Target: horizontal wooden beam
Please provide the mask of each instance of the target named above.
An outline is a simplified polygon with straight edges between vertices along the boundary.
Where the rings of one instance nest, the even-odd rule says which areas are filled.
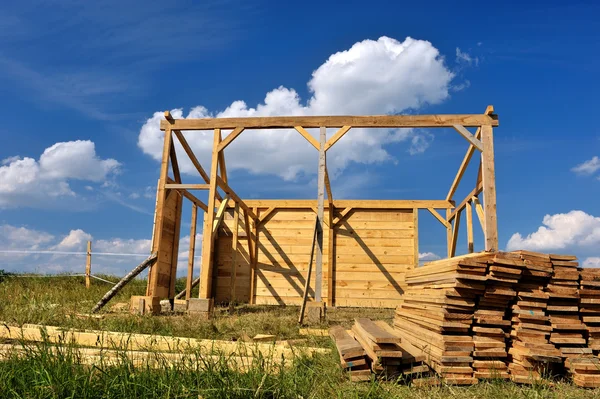
[[[424,209],[428,208],[443,209],[450,209],[454,208],[454,202],[442,200],[334,200],[333,203],[334,208],[350,208],[373,209],[411,209],[415,208]],[[248,207],[268,208],[302,208],[311,209],[316,205],[316,200],[312,199],[287,200],[271,199],[252,199],[244,201]],[[233,206],[232,202],[229,206]]]
[[[482,184],[480,183],[472,192],[468,194],[458,206],[453,210],[449,216],[448,221],[449,222],[455,218],[456,214],[466,207],[467,202],[471,201],[471,197],[479,195],[482,192],[483,188]]]
[[[185,190],[207,190],[211,187],[210,186],[209,184],[183,184],[179,183],[179,184],[175,183],[177,184],[166,184],[165,187],[166,189]]]
[[[233,129],[240,127],[247,129],[273,129],[294,128],[301,125],[303,128],[336,127],[352,126],[354,128],[399,128],[420,127],[424,128],[445,127],[452,127],[457,124],[467,127],[476,127],[484,125],[499,126],[497,115],[473,114],[452,114],[450,115],[391,115],[369,116],[295,116],[261,117],[223,118],[177,119],[172,122],[165,120],[161,120],[161,131],[169,128],[179,130],[208,130],[217,128],[224,129]]]
[[[250,208],[229,186],[228,184],[224,182],[220,176],[216,176],[216,183],[225,193],[228,196],[235,202],[237,202],[244,211],[246,213],[254,220],[257,221],[258,219],[257,215]]]
[[[208,208],[206,204],[202,201],[190,193],[186,190],[177,190],[178,193],[182,195],[193,203],[195,204],[206,212],[208,212]],[[165,186],[173,185],[174,184],[174,180],[169,177],[167,177],[167,182]],[[168,191],[167,194],[169,193]]]

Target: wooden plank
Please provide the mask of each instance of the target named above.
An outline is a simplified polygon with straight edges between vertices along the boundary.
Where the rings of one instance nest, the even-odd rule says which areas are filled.
[[[210,189],[210,185],[208,184],[187,184],[176,183],[172,184],[166,184],[165,188],[167,189],[182,190],[206,190]]]
[[[318,177],[317,186],[318,184],[317,203],[317,216],[318,224],[316,240],[315,280],[315,302],[321,302],[322,282],[323,250],[323,232],[325,223],[324,222],[324,201],[325,169],[325,161],[326,127],[322,126],[320,128],[320,145],[319,154]]]
[[[224,201],[222,201],[215,216],[215,221],[214,219],[212,230],[212,234],[214,235],[219,227],[223,219],[223,218],[229,197],[228,195],[227,195]]]
[[[219,159],[217,150],[220,139],[220,130],[215,128],[214,133],[210,178],[210,187],[208,199],[208,211],[205,218],[205,227],[203,235],[201,277],[199,294],[199,298],[207,299],[211,298],[212,290],[212,264],[214,237],[212,228],[214,223],[215,196],[217,191],[217,172]]]
[[[204,212],[208,212],[208,206],[203,202],[193,195],[186,190],[181,190],[180,192],[183,196],[189,200],[195,205],[201,208]]]
[[[179,249],[179,244],[181,229],[181,224],[183,203],[182,196],[178,194],[179,195],[174,196],[175,208],[176,213],[174,223],[174,234],[172,246],[171,266],[169,274],[170,282],[168,294],[168,299],[173,299],[177,292],[175,292],[175,284],[176,280],[177,272]]]
[[[439,214],[435,209],[431,208],[427,208],[430,213],[447,228],[451,227],[450,226],[450,223]]]
[[[316,150],[319,150],[319,141],[315,139],[312,135],[301,126],[294,126],[294,129],[298,131]]]
[[[226,165],[224,152],[222,151],[218,151],[218,146],[217,149],[218,156],[219,170],[219,174],[222,180],[226,185],[228,181],[228,179]],[[222,142],[221,129],[219,129],[219,144]]]
[[[472,218],[473,214],[472,207],[470,202],[468,202],[467,201],[465,210],[466,214],[467,236],[468,249],[468,253],[472,253],[474,252],[474,248],[473,225]]]
[[[405,209],[409,210],[415,208],[423,209],[427,208],[444,209],[455,208],[453,201],[439,200],[334,200],[334,207],[340,209],[348,208],[367,209]],[[311,209],[315,204],[314,199],[306,200],[278,200],[269,199],[255,200],[249,199],[244,202],[250,207],[268,208],[273,207],[282,208],[304,208]],[[229,206],[234,206],[233,201]]]
[[[325,151],[329,150],[329,149],[351,129],[351,126],[344,126],[338,130],[329,140],[327,140],[325,147]]]
[[[335,344],[341,359],[350,359],[358,357],[365,356],[366,352],[359,342],[353,339],[346,331],[343,327],[338,325],[330,328],[329,332],[329,336],[331,337]]]
[[[278,209],[274,207],[270,207],[272,208],[268,208],[263,214],[262,212],[259,219],[259,223],[264,223],[267,218],[277,210]]]
[[[171,166],[173,171],[174,179],[177,183],[181,183],[181,178],[175,149],[173,140],[171,140],[170,152],[170,156]]]
[[[170,128],[180,130],[233,129],[237,127],[243,127],[247,129],[273,129],[294,128],[299,125],[305,128],[336,127],[351,126],[355,128],[397,128],[420,127],[424,128],[445,127],[452,127],[457,124],[467,127],[478,127],[484,125],[499,126],[498,120],[495,115],[467,114],[455,114],[451,115],[391,115],[369,116],[293,116],[225,118],[177,119],[172,123],[162,119],[160,125],[161,131]]]
[[[476,213],[480,222],[482,229],[483,230],[484,230],[485,220],[483,208],[477,196],[472,196],[472,201],[475,207]]]
[[[231,265],[232,269],[230,284],[230,301],[229,305],[230,311],[233,307],[233,303],[236,299],[235,295],[236,283],[237,265],[236,261],[236,257],[238,250],[238,238],[239,216],[239,206],[236,202],[236,206],[234,210],[234,223],[233,228],[232,251],[232,261]]]
[[[335,231],[333,227],[333,210],[331,206],[327,215],[329,222],[328,242],[327,251],[327,283],[328,291],[327,302],[327,306],[332,307],[334,306],[334,273],[335,251],[336,242],[335,241]]]
[[[482,172],[485,222],[484,226],[485,246],[485,251],[498,251],[498,237],[496,207],[496,192],[495,175],[494,154],[493,129],[491,125],[483,125],[481,129],[482,131],[482,141],[484,146],[484,150],[482,154]]]
[[[304,287],[300,312],[299,321],[300,325],[303,321],[306,304],[308,299],[308,295],[310,284],[312,270],[312,266],[314,253],[317,237],[319,224],[318,221],[318,216],[315,220],[315,224],[313,236],[313,241],[311,247],[311,251],[307,274]]]
[[[414,259],[413,264],[413,268],[418,268],[419,266],[419,250],[418,227],[418,208],[414,208],[413,211],[414,234],[413,253]]]
[[[452,200],[458,186],[466,170],[475,151],[475,146],[469,146],[453,182],[447,195],[445,200],[449,201]],[[475,134],[475,138],[479,140],[481,135],[481,129],[479,126]]]
[[[193,273],[195,250],[196,233],[197,217],[197,205],[192,205],[191,227],[190,230],[190,238],[188,260],[188,265],[186,285],[185,299],[189,300],[191,296],[193,277]]]
[[[447,245],[447,257],[449,258],[453,257],[451,256],[452,250],[451,252],[452,238],[452,228],[450,224],[447,227],[446,231]],[[451,210],[447,208],[446,213],[446,219],[449,224],[450,222],[450,218]]]
[[[166,191],[165,186],[168,175],[170,153],[170,149],[172,140],[171,128],[167,128],[164,135],[163,151],[161,164],[161,168],[158,186],[158,190],[155,213],[155,226],[152,245],[152,253],[158,253],[160,249],[160,244],[162,240],[165,207]],[[157,264],[156,264],[150,268],[146,294],[148,296],[154,296],[158,286],[158,276],[159,268]]]
[[[329,178],[326,162],[325,163],[325,175],[324,180],[326,192],[327,194],[328,204],[330,212],[332,212],[333,208],[333,197],[331,188],[331,184]]]
[[[228,145],[244,131],[244,127],[236,127],[232,132],[228,134],[226,138],[221,141],[217,149],[218,152],[222,152]]]
[[[472,197],[478,195],[482,192],[483,188],[483,184],[478,184],[461,202],[450,214],[448,221],[449,221],[453,220],[457,213],[463,210],[468,202],[471,201]]]
[[[89,290],[91,283],[90,279],[91,273],[91,241],[87,240],[86,261],[85,278],[85,282],[86,288],[88,288]]]
[[[376,325],[374,322],[367,318],[355,318],[355,325],[362,336],[369,340],[379,344],[388,343],[401,343],[401,339],[397,335],[391,334],[387,331]]]
[[[465,138],[469,143],[480,151],[483,151],[483,147],[481,141],[478,139],[470,132],[467,129],[461,125],[453,125],[453,128]]]
[[[256,304],[255,300],[256,296],[255,292],[256,286],[256,272],[258,261],[259,232],[258,223],[255,221],[253,221],[253,249],[252,251],[253,255],[251,271],[250,294],[250,304]],[[254,213],[259,216],[259,212],[258,208],[254,208]]]

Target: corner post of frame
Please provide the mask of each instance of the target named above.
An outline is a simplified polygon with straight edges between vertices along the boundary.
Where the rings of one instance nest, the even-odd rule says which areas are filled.
[[[482,141],[484,149],[481,155],[482,159],[482,178],[483,186],[484,208],[485,221],[484,225],[485,251],[498,251],[498,245],[497,211],[496,200],[495,164],[494,153],[493,130],[491,125],[483,125],[481,128]]]

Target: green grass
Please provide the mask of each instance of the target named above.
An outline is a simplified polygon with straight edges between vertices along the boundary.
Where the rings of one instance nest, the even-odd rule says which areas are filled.
[[[591,398],[600,396],[600,392],[580,389],[563,382],[525,386],[502,382],[481,383],[471,387],[454,387],[450,386],[415,388],[393,381],[373,381],[364,383],[351,383],[340,369],[335,349],[331,354],[297,358],[290,367],[282,368],[258,360],[245,372],[236,371],[225,356],[214,360],[203,356],[203,367],[199,369],[191,363],[157,369],[135,367],[124,357],[117,365],[97,367],[77,365],[76,354],[68,348],[57,355],[51,355],[48,344],[28,345],[29,350],[25,356],[14,356],[0,363],[0,398],[305,398],[531,398]],[[110,286],[93,281],[91,289],[85,289],[83,278],[18,278],[9,276],[0,282],[0,321],[16,324],[31,323],[80,328],[220,339],[243,339],[259,333],[277,335],[279,339],[298,338],[297,307],[239,306],[232,316],[223,309],[218,309],[215,318],[208,321],[185,315],[138,316],[111,310],[115,303],[127,302],[131,296],[144,294],[146,281],[136,280],[108,304],[102,312],[104,319],[83,318],[77,314],[87,313]],[[337,309],[328,311],[328,322],[320,327],[326,328],[330,324],[351,325],[353,317],[360,316],[389,320],[393,317],[393,311],[366,309]],[[331,341],[325,337],[310,337],[307,344],[333,348]],[[178,288],[183,288],[184,280],[178,280]],[[189,356],[201,356],[193,353]]]

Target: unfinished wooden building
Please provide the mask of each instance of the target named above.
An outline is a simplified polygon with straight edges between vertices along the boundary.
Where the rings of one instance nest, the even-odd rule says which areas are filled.
[[[494,161],[493,129],[499,122],[490,105],[483,114],[439,115],[320,116],[175,119],[167,111],[160,127],[165,132],[162,162],[157,194],[152,251],[158,255],[150,270],[146,295],[153,300],[174,298],[182,203],[184,199],[192,201],[192,214],[186,295],[189,301],[191,288],[199,279],[193,280],[196,226],[199,215],[204,216],[199,298],[203,300],[248,302],[252,304],[297,305],[302,303],[305,291],[309,301],[323,302],[330,306],[375,307],[396,307],[403,293],[405,272],[418,266],[418,209],[426,209],[447,229],[447,257],[455,257],[459,223],[464,212],[467,226],[469,252],[473,252],[473,219],[478,220],[483,230],[486,251],[496,251],[498,247]],[[467,141],[467,150],[446,198],[417,200],[336,200],[332,193],[327,170],[327,151],[346,136],[351,136],[353,128],[442,128],[452,128]],[[313,198],[302,200],[252,200],[240,198],[228,183],[225,153],[227,148],[240,134],[251,135],[258,129],[295,129],[318,154],[318,190]],[[199,130],[213,130],[214,136],[210,168],[206,172],[187,142],[183,133],[192,134]],[[475,153],[482,157],[476,186],[468,195],[455,201],[454,195],[468,164]],[[182,181],[173,140],[178,140],[205,183],[188,185]],[[195,190],[208,190],[208,199],[206,204],[194,194]],[[336,128],[337,132],[327,140],[326,128]],[[319,137],[312,136],[306,129],[320,129]]]

